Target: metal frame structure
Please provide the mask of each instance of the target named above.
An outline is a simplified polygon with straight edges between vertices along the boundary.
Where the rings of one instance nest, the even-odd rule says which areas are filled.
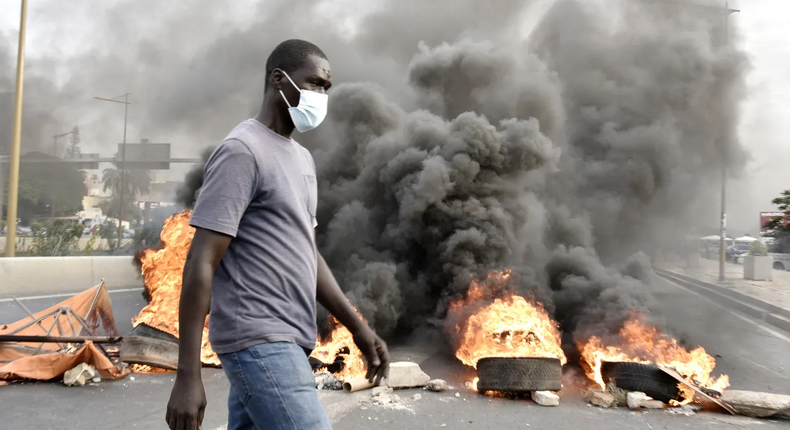
[[[33,320],[5,335],[0,335],[0,343],[40,342],[37,348],[24,345],[14,345],[14,348],[26,351],[34,350],[32,356],[40,354],[45,343],[56,343],[63,350],[68,349],[67,343],[82,343],[88,340],[97,343],[97,347],[108,357],[108,351],[100,344],[105,343],[119,343],[123,337],[98,336],[96,332],[99,328],[98,316],[94,311],[100,292],[107,287],[103,278],[84,319],[69,306],[61,306],[37,318],[30,310],[15,297],[13,299],[29,316]],[[40,326],[45,332],[45,336],[16,335],[20,332],[36,324]],[[60,321],[65,315],[72,336],[67,336]],[[54,316],[52,324],[47,328],[43,323],[46,319]],[[52,336],[52,332],[57,328],[58,336]],[[75,322],[79,325],[79,332],[76,328]],[[0,360],[0,362],[8,362],[13,360]],[[51,353],[56,351],[47,351]]]

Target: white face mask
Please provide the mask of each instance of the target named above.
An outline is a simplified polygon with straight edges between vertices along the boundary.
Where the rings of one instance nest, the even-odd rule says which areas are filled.
[[[283,70],[285,76],[300,93],[300,99],[297,106],[291,106],[281,89],[280,93],[286,103],[289,107],[289,112],[296,129],[300,132],[305,132],[316,128],[325,118],[327,114],[328,96],[314,91],[300,89],[291,79]]]

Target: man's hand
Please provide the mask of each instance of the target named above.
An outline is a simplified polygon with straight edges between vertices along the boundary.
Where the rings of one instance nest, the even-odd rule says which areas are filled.
[[[354,334],[353,338],[355,343],[362,353],[366,361],[367,365],[366,379],[372,383],[375,377],[375,384],[379,385],[382,379],[388,377],[390,359],[386,343],[369,327],[365,326],[359,332]]]
[[[205,392],[200,375],[196,375],[190,376],[186,375],[180,376],[177,375],[167,408],[166,417],[166,421],[171,430],[198,430],[202,429],[202,423],[207,402]]]

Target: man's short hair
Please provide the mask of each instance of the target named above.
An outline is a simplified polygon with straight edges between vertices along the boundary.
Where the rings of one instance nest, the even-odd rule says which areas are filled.
[[[327,58],[323,51],[315,45],[307,41],[296,39],[290,39],[279,44],[272,52],[266,62],[266,81],[265,86],[268,87],[269,83],[269,78],[275,69],[281,69],[290,75],[301,67],[305,65],[309,57],[313,55],[327,60]]]

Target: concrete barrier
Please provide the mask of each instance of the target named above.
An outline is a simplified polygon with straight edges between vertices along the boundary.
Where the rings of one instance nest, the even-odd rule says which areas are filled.
[[[18,295],[19,296],[78,292],[98,284],[103,277],[109,289],[134,288],[142,288],[143,282],[138,267],[133,264],[133,258],[129,256],[79,256],[77,257],[28,257],[0,258],[0,296]]]

